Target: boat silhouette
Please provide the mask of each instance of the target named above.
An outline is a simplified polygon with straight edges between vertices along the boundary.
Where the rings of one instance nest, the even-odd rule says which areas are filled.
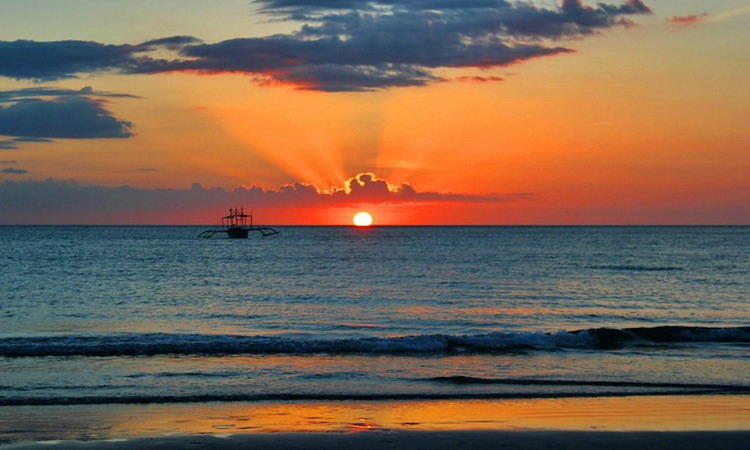
[[[276,229],[262,225],[254,225],[252,211],[248,214],[244,213],[244,208],[229,208],[229,214],[221,218],[221,228],[205,230],[198,237],[205,238],[210,238],[217,234],[226,233],[228,238],[237,239],[244,239],[248,238],[251,231],[259,232],[263,237],[274,235],[279,233]]]

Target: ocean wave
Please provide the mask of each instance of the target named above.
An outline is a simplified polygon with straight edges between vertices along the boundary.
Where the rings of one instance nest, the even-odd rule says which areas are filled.
[[[156,404],[179,403],[232,402],[284,401],[372,401],[441,400],[505,399],[572,398],[587,397],[591,398],[608,397],[709,395],[722,394],[748,395],[746,390],[718,387],[714,389],[697,388],[679,389],[616,390],[591,392],[582,391],[536,392],[481,392],[407,393],[346,393],[340,394],[314,393],[306,394],[296,393],[242,394],[147,395],[97,396],[12,397],[0,397],[0,406],[33,406],[103,404]]]
[[[643,388],[701,389],[722,390],[741,392],[750,392],[750,385],[728,384],[694,383],[654,382],[628,381],[577,380],[559,379],[528,379],[506,378],[487,378],[459,375],[452,376],[441,376],[414,380],[458,385],[507,385],[530,386],[571,386],[604,387]]]
[[[229,371],[207,372],[199,372],[194,371],[190,372],[165,372],[143,373],[137,373],[122,376],[125,378],[173,378],[178,377],[207,378],[222,378],[246,376],[248,372],[242,371]]]
[[[661,326],[636,328],[599,328],[549,333],[539,332],[497,332],[473,335],[449,335],[439,334],[396,337],[379,337],[336,339],[305,339],[265,336],[148,333],[144,334],[127,333],[108,335],[78,335],[18,338],[0,338],[0,357],[88,356],[146,356],[166,354],[187,355],[266,354],[426,354],[464,352],[485,353],[526,350],[583,349],[604,349],[619,348],[630,345],[647,345],[677,343],[750,343],[750,327],[712,328],[708,327]]]

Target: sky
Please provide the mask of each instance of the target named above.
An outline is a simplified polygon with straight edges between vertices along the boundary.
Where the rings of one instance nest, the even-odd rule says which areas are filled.
[[[750,7],[746,0],[531,0],[147,0],[2,0],[0,7],[0,224],[154,224],[213,223],[231,206],[253,209],[258,220],[270,224],[349,224],[355,211],[368,210],[379,225],[454,224],[750,224],[750,91],[746,75],[750,72]]]

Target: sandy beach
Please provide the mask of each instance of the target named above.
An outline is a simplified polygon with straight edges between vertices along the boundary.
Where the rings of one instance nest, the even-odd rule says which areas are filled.
[[[448,448],[479,449],[493,448],[504,449],[609,449],[613,450],[670,449],[698,450],[705,449],[745,449],[750,438],[750,431],[723,432],[552,432],[475,431],[471,432],[388,432],[339,434],[335,433],[314,433],[252,434],[216,437],[201,435],[84,442],[76,441],[49,443],[23,443],[2,447],[9,450],[31,450],[52,449],[56,450],[81,449],[95,450],[104,449],[120,450],[133,449],[153,450],[168,449],[217,449],[221,450],[258,449],[329,449],[334,448],[344,450],[397,449],[425,449]]]
[[[514,400],[341,402],[256,402],[143,405],[105,405],[0,407],[0,441],[9,449],[73,448],[112,449],[214,448],[225,449],[250,448],[450,448],[460,446],[466,448],[610,448],[614,449],[665,448],[744,448],[750,435],[750,397],[741,395],[672,396]]]

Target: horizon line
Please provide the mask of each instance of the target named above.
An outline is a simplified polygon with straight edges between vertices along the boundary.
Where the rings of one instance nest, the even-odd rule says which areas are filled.
[[[605,223],[584,223],[582,224],[375,224],[363,227],[350,224],[264,224],[264,226],[281,227],[345,227],[361,229],[374,228],[405,227],[750,227],[750,223],[746,224],[733,224],[719,223],[697,224],[686,223],[666,224],[641,224],[637,223],[629,224]],[[200,224],[174,224],[164,223],[160,224],[148,223],[139,224],[127,223],[120,224],[116,223],[99,224],[95,223],[68,223],[58,224],[52,223],[48,224],[42,223],[0,223],[0,227],[101,227],[204,227],[218,226],[214,223]]]

